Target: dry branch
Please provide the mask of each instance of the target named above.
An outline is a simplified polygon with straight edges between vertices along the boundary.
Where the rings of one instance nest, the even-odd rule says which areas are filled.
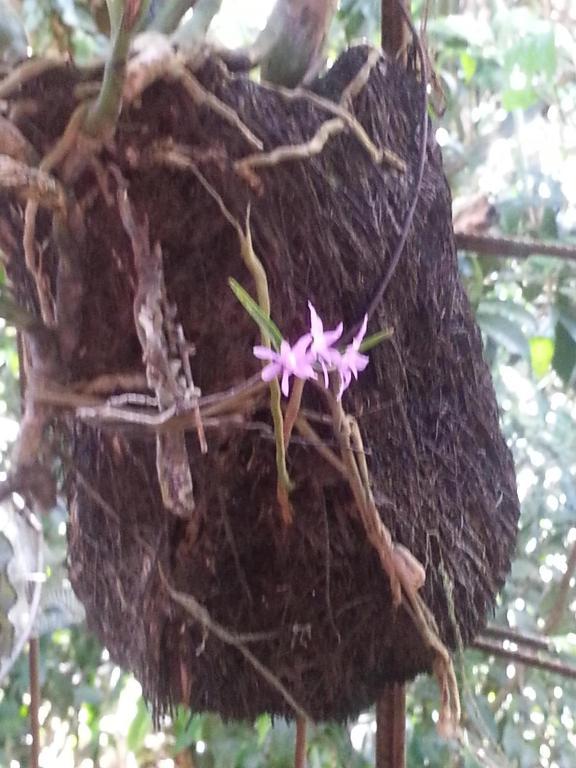
[[[479,650],[514,662],[541,669],[545,671],[557,674],[570,679],[576,679],[576,667],[553,658],[545,658],[541,655],[528,651],[519,649],[515,650],[503,647],[500,643],[480,635],[473,643],[472,646]]]
[[[524,259],[534,255],[542,255],[556,257],[569,261],[576,261],[576,246],[531,239],[498,237],[483,235],[460,234],[456,232],[455,239],[457,248],[486,256]]]

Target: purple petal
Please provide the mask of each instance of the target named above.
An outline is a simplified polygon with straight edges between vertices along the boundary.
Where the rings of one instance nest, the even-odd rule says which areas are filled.
[[[329,365],[339,369],[342,364],[344,359],[342,354],[339,350],[334,348],[329,349],[325,350],[322,356],[323,360]]]
[[[341,337],[343,330],[343,324],[341,321],[336,328],[331,331],[326,331],[323,335],[323,339],[325,347],[330,347]]]
[[[298,378],[305,379],[316,379],[317,377],[315,372],[311,364],[307,361],[303,361],[294,366],[292,371]]]
[[[311,302],[309,300],[308,305],[310,311],[311,323],[311,330],[312,334],[315,338],[323,334],[323,323]]]
[[[306,333],[297,340],[293,346],[291,350],[297,360],[303,359],[307,356],[308,348],[312,339],[312,334]]]
[[[328,369],[326,364],[322,358],[320,361],[320,364],[323,372],[324,380],[324,385],[327,390],[329,386],[329,384]]]
[[[337,400],[340,401],[345,390],[347,389],[351,382],[351,375],[349,370],[344,370],[346,371],[341,372],[340,377],[341,378],[339,391],[337,396]]]
[[[289,397],[289,384],[290,372],[284,369],[282,376],[281,386],[281,390],[285,397]]]
[[[367,329],[368,317],[369,316],[365,315],[361,326],[358,332],[353,340],[352,345],[355,350],[358,350],[365,335]]]
[[[263,360],[276,360],[278,357],[278,353],[271,349],[267,347],[261,346],[253,346],[253,353],[256,358]]]
[[[276,362],[272,362],[264,367],[261,372],[261,377],[263,381],[268,382],[274,379],[280,374],[282,370],[282,366]]]

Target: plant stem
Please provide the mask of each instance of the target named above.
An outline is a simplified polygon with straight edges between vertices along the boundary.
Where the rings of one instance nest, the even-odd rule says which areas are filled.
[[[195,0],[166,0],[150,24],[148,29],[169,35],[175,31],[186,12],[195,5]]]
[[[193,14],[190,20],[185,23],[175,31],[173,38],[175,42],[185,49],[193,50],[205,40],[207,32],[213,19],[217,14],[221,8],[222,0],[199,0],[195,5]]]
[[[305,718],[299,717],[296,720],[296,738],[295,749],[294,768],[306,768],[307,736],[307,722]]]
[[[295,378],[292,388],[291,394],[286,411],[283,430],[284,445],[287,447],[289,444],[291,435],[300,410],[301,403],[305,380],[301,379]]]
[[[291,516],[288,500],[288,494],[292,487],[286,464],[286,446],[284,438],[284,423],[281,405],[281,398],[280,385],[276,379],[270,382],[271,406],[271,411],[274,427],[276,450],[276,463],[278,475],[278,497],[285,523],[290,522]],[[270,316],[271,307],[267,277],[263,266],[253,248],[248,212],[245,235],[240,229],[241,251],[242,257],[254,280],[258,302],[261,309],[266,316]],[[271,342],[268,334],[261,332],[261,339],[264,346],[270,347]]]
[[[137,28],[139,20],[144,16],[147,11],[150,0],[142,0],[132,16],[127,11],[134,8],[134,3],[139,0],[107,0],[112,32],[112,46],[110,54],[105,66],[102,84],[97,100],[88,111],[84,123],[83,129],[86,134],[95,138],[103,138],[113,132],[120,114],[126,69],[126,62],[132,38]]]

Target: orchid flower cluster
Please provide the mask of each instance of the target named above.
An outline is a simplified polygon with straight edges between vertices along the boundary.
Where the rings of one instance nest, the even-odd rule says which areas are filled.
[[[317,379],[317,370],[322,370],[325,386],[328,387],[328,371],[338,371],[341,385],[336,399],[341,400],[343,394],[350,384],[353,377],[357,379],[359,373],[367,367],[369,360],[360,350],[367,328],[367,316],[365,316],[362,325],[350,344],[342,352],[334,346],[342,335],[343,329],[342,322],[333,330],[324,331],[323,323],[312,304],[308,302],[310,313],[310,331],[301,336],[292,346],[283,338],[278,352],[263,346],[255,346],[252,351],[257,358],[269,362],[262,370],[262,379],[267,382],[281,376],[281,390],[285,397],[289,395],[291,376],[304,380]]]

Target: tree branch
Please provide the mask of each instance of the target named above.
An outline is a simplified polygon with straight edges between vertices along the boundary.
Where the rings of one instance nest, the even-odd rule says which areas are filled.
[[[294,768],[306,768],[307,738],[307,723],[306,719],[299,716],[296,720],[296,736],[295,747]]]
[[[525,238],[512,238],[465,234],[455,233],[456,247],[461,250],[472,251],[479,255],[492,256],[500,258],[520,258],[524,259],[536,254],[556,257],[571,261],[576,261],[576,246]]]
[[[552,658],[544,658],[534,653],[528,652],[524,650],[513,650],[505,648],[497,642],[481,635],[472,644],[472,648],[522,664],[554,673],[570,679],[576,679],[576,667]]]
[[[377,728],[376,737],[376,768],[405,768],[405,724],[406,700],[404,684],[391,684],[386,687],[376,703],[376,711]]]
[[[504,640],[536,649],[550,652],[552,645],[550,639],[544,636],[526,634],[508,627],[501,627],[494,625],[488,625],[483,631],[483,635],[488,635],[498,639]]]

